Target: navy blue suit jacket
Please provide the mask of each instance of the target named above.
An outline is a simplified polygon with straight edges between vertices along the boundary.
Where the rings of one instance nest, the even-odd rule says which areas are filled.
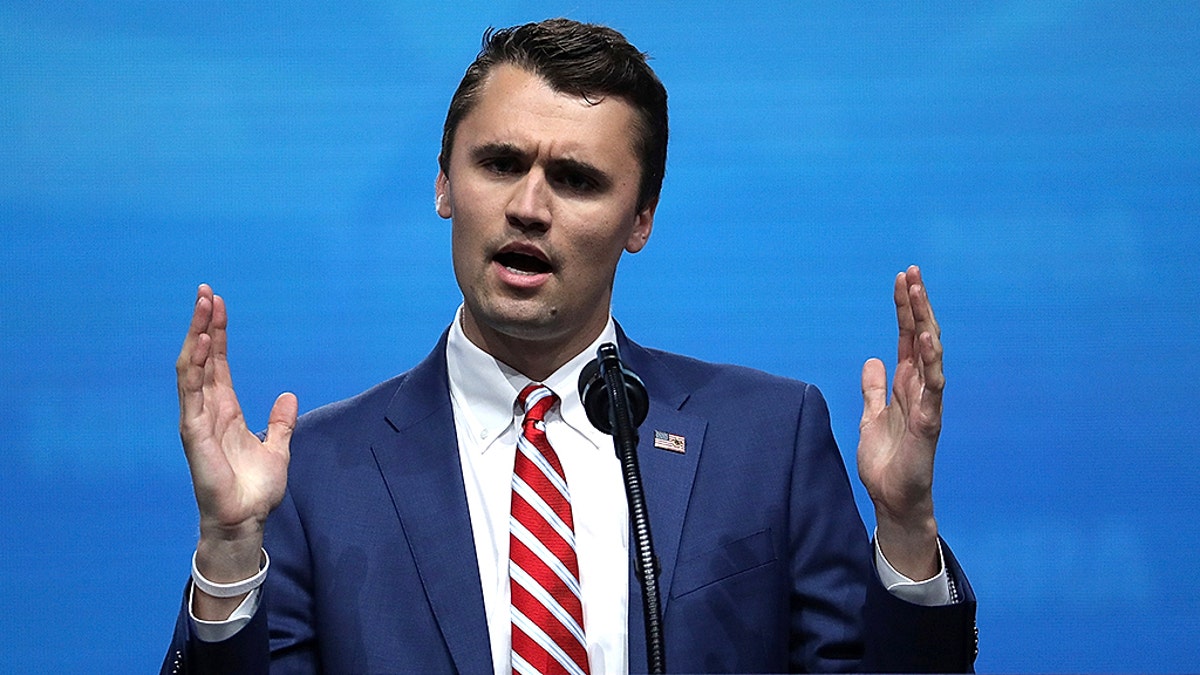
[[[740,367],[716,365],[641,347],[620,335],[622,359],[645,381],[651,401],[638,452],[661,572],[667,669],[680,672],[887,671],[960,671],[972,668],[975,653],[974,596],[947,548],[949,569],[964,601],[947,607],[922,608],[892,597],[877,581],[871,545],[859,516],[822,396],[813,386]],[[241,632],[223,643],[204,644],[195,639],[183,607],[163,672],[356,672],[490,673],[489,640],[449,396],[444,337],[416,368],[354,397],[301,416],[294,436],[287,495],[268,520],[265,545],[273,558],[258,614]],[[630,573],[629,662],[631,672],[644,672],[646,661],[640,588]],[[686,451],[680,454],[652,447],[655,429],[685,437]]]

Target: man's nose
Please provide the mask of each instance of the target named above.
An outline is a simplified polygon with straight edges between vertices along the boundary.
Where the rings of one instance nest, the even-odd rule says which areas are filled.
[[[544,173],[535,166],[513,188],[513,192],[507,205],[506,214],[510,224],[521,229],[547,229],[551,221],[551,190]]]

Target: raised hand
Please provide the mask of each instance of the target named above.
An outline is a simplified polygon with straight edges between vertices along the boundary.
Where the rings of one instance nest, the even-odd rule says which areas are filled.
[[[191,322],[176,365],[180,410],[180,433],[191,475],[200,516],[200,539],[197,546],[196,564],[203,576],[215,582],[232,582],[251,577],[258,569],[265,517],[281,502],[286,485],[290,438],[296,421],[298,404],[294,394],[281,394],[270,411],[266,441],[261,441],[247,427],[232,384],[227,357],[227,314],[223,299],[207,285],[200,285]],[[198,591],[194,610],[201,619],[202,602]]]
[[[938,571],[936,540],[937,528],[933,512],[932,486],[934,458],[942,421],[942,395],[945,383],[940,332],[919,269],[914,265],[896,276],[894,294],[899,332],[898,351],[890,404],[887,398],[887,370],[880,359],[869,359],[862,370],[863,409],[857,458],[859,475],[875,506],[879,544],[894,569],[913,579],[926,579]]]

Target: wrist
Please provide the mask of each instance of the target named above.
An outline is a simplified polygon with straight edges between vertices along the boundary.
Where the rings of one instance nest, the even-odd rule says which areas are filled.
[[[197,544],[194,561],[195,568],[207,579],[217,583],[230,583],[244,580],[257,574],[261,567],[263,547],[263,538],[261,530],[236,538],[213,537],[202,528],[201,535]]]
[[[936,574],[940,567],[937,523],[931,512],[924,516],[907,518],[898,520],[877,509],[877,527],[876,532],[877,542],[882,552],[897,572],[912,579],[926,579]]]
[[[235,522],[224,522],[216,517],[206,516],[201,508],[199,525],[200,539],[212,542],[228,542],[233,543],[251,541],[256,538],[262,538],[265,525],[265,518],[251,517]]]

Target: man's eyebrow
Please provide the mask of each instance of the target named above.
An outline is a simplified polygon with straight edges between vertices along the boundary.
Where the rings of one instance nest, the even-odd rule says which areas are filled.
[[[505,156],[508,157],[521,157],[525,154],[520,148],[513,144],[500,142],[491,142],[476,146],[471,148],[470,153],[472,159],[477,161],[484,158]]]

